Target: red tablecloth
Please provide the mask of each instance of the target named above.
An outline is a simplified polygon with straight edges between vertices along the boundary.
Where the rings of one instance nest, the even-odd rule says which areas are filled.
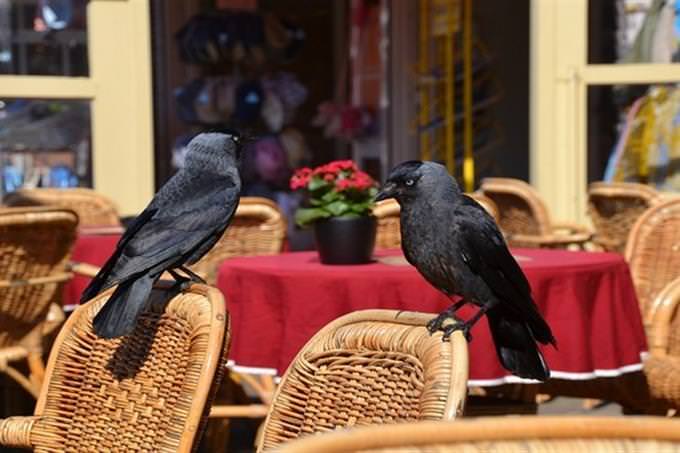
[[[102,266],[113,252],[121,234],[79,234],[74,245],[72,256],[72,261],[89,264],[97,266]],[[78,304],[81,294],[91,280],[83,276],[77,275],[64,286],[63,301],[63,305],[68,309]]]
[[[232,320],[233,336],[230,357],[238,367],[258,367],[260,372],[275,371],[281,374],[298,351],[313,334],[330,321],[348,312],[370,308],[385,308],[437,313],[449,306],[448,299],[435,290],[409,265],[388,264],[384,261],[358,266],[326,266],[320,264],[315,251],[262,257],[234,258],[223,263],[219,271],[218,286],[225,295]],[[646,349],[646,341],[638,305],[628,267],[620,255],[613,254],[531,249],[512,250],[530,281],[534,298],[557,338],[559,350],[548,347],[542,349],[555,378],[589,379],[620,374],[641,369],[641,355]],[[481,320],[472,331],[473,340],[470,346],[470,385],[496,385],[507,382],[523,382],[505,372],[497,360],[486,322]],[[465,318],[475,311],[471,308],[460,312]],[[399,254],[395,251],[379,254],[379,258]]]

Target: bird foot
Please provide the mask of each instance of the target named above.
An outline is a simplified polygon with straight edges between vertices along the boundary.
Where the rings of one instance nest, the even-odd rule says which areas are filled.
[[[472,340],[472,336],[470,332],[472,325],[471,323],[458,320],[455,324],[450,324],[441,329],[444,333],[443,334],[442,341],[448,340],[452,334],[456,331],[461,330],[467,342],[470,343]]]
[[[426,327],[430,334],[431,335],[440,330],[444,330],[443,326],[444,322],[450,319],[455,323],[450,325],[456,325],[462,321],[457,317],[454,314],[451,310],[447,310],[442,312],[434,318],[427,323]]]
[[[188,276],[190,281],[195,283],[206,284],[208,283],[200,276],[194,272],[190,269],[184,266],[181,266],[180,269]]]

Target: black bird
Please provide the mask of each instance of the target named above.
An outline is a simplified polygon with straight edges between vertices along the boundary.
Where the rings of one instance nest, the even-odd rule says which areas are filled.
[[[205,133],[197,136],[189,143],[184,167],[173,176],[156,194],[148,206],[130,225],[117,244],[116,250],[82,294],[81,302],[91,299],[102,291],[114,285],[119,285],[110,298],[95,317],[93,322],[95,331],[100,337],[111,338],[128,334],[132,331],[137,317],[146,304],[153,286],[166,269],[180,282],[202,280],[183,265],[192,265],[212,248],[228,226],[239,202],[241,183],[238,167],[242,142],[240,136],[217,133]],[[175,272],[179,269],[191,278],[185,278]]]
[[[462,193],[454,178],[449,175],[445,167],[433,162],[409,161],[396,166],[391,172],[376,200],[395,198],[401,206],[400,220],[403,251],[408,261],[436,288],[448,296],[460,295],[462,299],[430,322],[427,326],[431,333],[442,329],[446,340],[454,330],[462,330],[470,342],[470,328],[486,313],[499,360],[504,367],[517,376],[545,381],[550,377],[550,371],[535,342],[556,345],[551,329],[539,313],[532,298],[528,281],[510,252],[494,220],[476,201]],[[465,303],[472,303],[480,309],[467,321],[462,321],[453,314]],[[456,323],[442,326],[447,317],[455,319]]]

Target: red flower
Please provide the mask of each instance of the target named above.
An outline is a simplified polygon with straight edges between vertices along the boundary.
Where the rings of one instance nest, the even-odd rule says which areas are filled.
[[[290,182],[290,186],[291,190],[296,190],[301,188],[305,188],[309,182],[312,174],[312,170],[308,167],[304,167],[297,170],[291,178]]]

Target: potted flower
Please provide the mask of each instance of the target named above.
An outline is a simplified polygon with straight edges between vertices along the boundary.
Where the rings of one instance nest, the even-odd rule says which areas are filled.
[[[307,194],[305,205],[297,210],[295,216],[296,223],[301,226],[313,225],[318,250],[321,262],[327,264],[356,264],[370,262],[375,241],[376,219],[372,216],[373,200],[377,192],[376,183],[368,174],[358,169],[352,160],[339,160],[314,168],[301,168],[296,171],[290,181],[291,190],[304,190]]]

